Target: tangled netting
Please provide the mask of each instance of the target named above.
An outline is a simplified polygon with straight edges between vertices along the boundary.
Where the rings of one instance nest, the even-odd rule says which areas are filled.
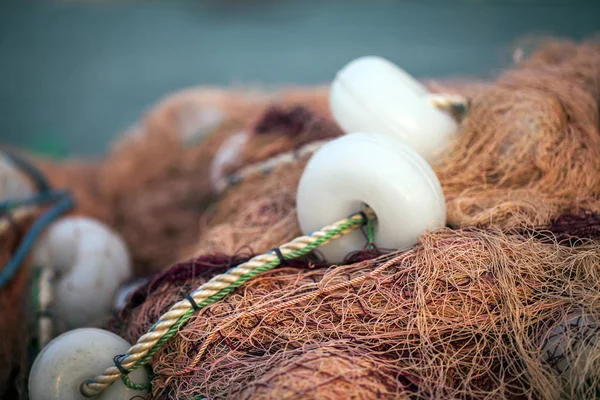
[[[559,240],[571,240],[575,245],[578,238],[600,239],[600,214],[587,211],[579,214],[580,215],[566,214],[561,216],[552,222],[549,229]]]
[[[328,107],[328,87],[288,88],[279,91],[251,90],[247,88],[225,90],[207,87],[187,89],[168,97],[149,110],[143,118],[116,141],[102,162],[67,161],[61,162],[31,158],[43,170],[55,186],[69,188],[76,199],[78,213],[100,219],[111,226],[121,234],[129,245],[136,273],[142,275],[156,272],[191,253],[199,234],[203,231],[199,222],[214,199],[213,175],[222,178],[239,169],[287,151],[295,150],[308,143],[341,135],[342,131],[330,118]],[[459,93],[470,96],[484,89],[487,85],[480,82],[465,81],[461,82],[427,81],[426,85],[436,92]],[[215,159],[225,148],[227,155],[215,172]],[[238,148],[226,148],[232,138],[238,140]]]
[[[600,73],[600,43],[589,43],[578,45],[562,42],[552,42],[535,53],[515,69],[502,75],[494,85],[474,96],[471,109],[457,141],[436,170],[443,187],[448,206],[448,222],[453,226],[468,226],[480,224],[492,224],[508,228],[517,227],[524,224],[535,225],[545,224],[565,212],[573,212],[579,209],[598,209],[600,205],[600,137],[599,129]]]
[[[600,209],[600,139],[599,126],[600,46],[594,43],[578,45],[552,42],[533,54],[530,59],[500,77],[495,85],[458,85],[445,87],[435,84],[428,85],[442,92],[473,94],[472,108],[461,126],[461,132],[447,154],[434,168],[443,187],[448,209],[448,224],[453,227],[492,225],[505,229],[527,226],[544,227],[562,214]],[[299,233],[295,212],[295,196],[297,184],[306,160],[300,160],[296,163],[279,167],[267,177],[259,177],[229,190],[208,213],[203,214],[201,236],[195,251],[185,255],[218,252],[231,253],[244,246],[251,246],[255,252],[265,251],[279,242],[288,240]]]
[[[100,178],[101,201],[110,208],[112,217],[109,223],[121,233],[130,246],[136,271],[141,274],[155,272],[176,261],[179,253],[196,243],[199,232],[199,221],[214,195],[211,178],[214,173],[213,159],[223,144],[234,136],[248,143],[242,152],[233,155],[221,165],[217,175],[224,175],[236,168],[297,147],[308,141],[339,132],[333,123],[315,114],[323,111],[323,105],[313,99],[315,95],[309,90],[277,93],[212,90],[204,88],[190,90],[170,97],[150,111],[147,116],[116,144],[103,165]],[[280,132],[290,128],[296,129],[291,135]],[[263,113],[276,101],[279,107]]]
[[[255,253],[265,252],[277,245],[289,241],[300,234],[295,207],[296,188],[306,159],[289,165],[285,165],[275,169],[270,175],[249,180],[227,192],[213,209],[209,209],[201,221],[201,229],[202,233],[196,247],[188,255],[198,255],[214,253],[220,253],[231,254],[243,248],[251,248]]]
[[[252,96],[226,92],[221,90],[199,90],[191,89],[168,98],[149,111],[143,120],[129,130],[127,134],[114,145],[105,162],[100,177],[100,187],[103,197],[103,202],[111,207],[112,213],[111,225],[122,235],[131,249],[135,270],[140,273],[156,272],[175,261],[176,249],[190,245],[196,240],[198,233],[198,221],[211,195],[209,176],[210,163],[221,142],[229,135],[244,128],[248,120],[266,105],[263,96]]]
[[[584,239],[577,247],[539,241],[530,234],[504,233],[498,230],[465,229],[456,231],[446,230],[422,236],[419,246],[407,252],[344,266],[311,270],[284,268],[267,273],[251,281],[222,301],[200,311],[154,359],[153,395],[158,398],[181,399],[203,395],[212,398],[397,398],[400,393],[425,398],[501,398],[553,397],[560,391],[588,395],[599,383],[600,341],[592,342],[586,337],[588,361],[569,377],[569,385],[563,385],[542,350],[554,326],[562,324],[570,313],[578,312],[595,319],[600,318],[600,243]],[[129,309],[119,333],[129,341],[137,339],[168,306],[208,277],[199,274],[183,282],[162,281],[141,304]]]
[[[238,169],[314,140],[338,136],[341,132],[329,118],[327,88],[291,89],[278,92],[244,89],[227,91],[213,88],[194,88],[175,94],[156,105],[114,145],[104,162],[93,164],[43,164],[52,181],[63,183],[74,192],[81,213],[99,218],[120,232],[130,246],[136,272],[142,275],[158,271],[198,249],[214,247],[195,244],[205,242],[208,227],[224,223],[223,219],[210,217],[215,193],[211,179],[215,157],[231,137],[237,137],[239,145],[220,166],[217,176],[221,178]],[[576,44],[552,41],[499,78],[495,84],[476,82],[423,82],[433,91],[472,97],[472,109],[461,125],[461,132],[453,146],[435,167],[447,200],[449,224],[454,227],[490,224],[504,228],[515,228],[524,224],[541,226],[564,213],[599,208],[600,188],[600,143],[598,107],[600,96],[600,52],[598,43]],[[292,172],[287,191],[293,203],[295,185]],[[237,215],[238,207],[227,213],[219,203],[217,214]],[[244,193],[249,208],[257,196],[253,193]],[[228,239],[227,252],[235,250]],[[278,206],[263,204],[262,208]]]
[[[600,384],[600,143],[598,108],[600,76],[600,48],[595,44],[555,43],[544,47],[489,86],[481,85],[472,90],[472,108],[451,151],[435,167],[447,199],[449,228],[421,236],[418,246],[404,253],[393,252],[374,259],[350,260],[342,266],[325,267],[314,261],[285,267],[258,276],[221,301],[198,312],[153,358],[152,397],[161,399],[232,398],[250,399],[317,398],[322,399],[365,398],[588,398],[598,395]],[[210,277],[234,264],[231,258],[211,254],[237,254],[239,258],[268,250],[299,235],[295,207],[296,187],[306,159],[300,159],[230,188],[201,216],[201,236],[189,254],[195,257],[158,277],[137,292],[111,328],[131,342],[147,331],[168,307]],[[264,126],[298,132],[300,110],[283,114],[271,108],[255,126],[256,133]]]

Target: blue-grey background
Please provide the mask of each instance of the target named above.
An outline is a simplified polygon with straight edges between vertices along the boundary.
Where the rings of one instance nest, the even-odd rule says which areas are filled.
[[[37,2],[0,0],[0,141],[57,156],[72,154],[97,155],[103,152],[108,142],[133,122],[155,101],[171,91],[198,84],[273,84],[296,83],[307,84],[328,82],[337,69],[353,58],[367,54],[375,54],[387,57],[418,77],[491,77],[510,62],[515,43],[525,35],[555,35],[576,39],[587,38],[600,29],[600,0],[470,0],[359,1],[343,0],[315,1],[250,1],[119,1]]]

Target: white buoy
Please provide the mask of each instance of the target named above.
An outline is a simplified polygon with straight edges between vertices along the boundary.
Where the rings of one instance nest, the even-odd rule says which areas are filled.
[[[102,372],[109,366],[114,365],[113,356],[124,353],[130,348],[130,344],[122,338],[108,331],[94,328],[81,328],[64,333],[53,340],[38,354],[31,369],[29,377],[29,395],[31,400],[83,400],[87,399],[80,393],[80,385],[86,380],[92,378]],[[120,379],[94,399],[101,400],[128,400],[136,396],[145,396],[146,392],[133,390],[125,386]],[[137,369],[129,374],[130,379],[136,383],[148,383],[148,377],[144,367]]]
[[[329,102],[333,117],[346,133],[359,132],[370,132],[390,135],[401,139],[415,150],[430,163],[435,162],[440,155],[445,150],[457,131],[458,125],[450,114],[435,107],[430,100],[431,95],[424,86],[407,73],[392,63],[380,57],[369,56],[359,58],[349,63],[338,72],[331,86]]]
[[[586,315],[582,312],[574,312],[567,316],[564,321],[560,322],[551,329],[542,344],[542,357],[565,381],[568,388],[578,380],[582,382],[590,378],[589,373],[599,373],[598,368],[591,368],[588,364],[591,360],[590,356],[598,353],[592,350],[600,344],[600,325],[597,319],[590,315]],[[585,371],[589,372],[587,377]]]
[[[26,198],[34,193],[31,183],[6,156],[0,153],[0,201]]]
[[[115,294],[113,301],[113,312],[117,313],[125,306],[128,299],[130,295],[142,286],[149,282],[149,278],[145,277],[143,278],[139,278],[129,282],[124,283],[120,286]]]
[[[56,272],[57,277],[54,287],[54,296],[53,315],[60,326],[65,324],[67,328],[82,327],[99,320],[111,312],[113,300],[117,288],[131,276],[131,266],[129,254],[123,240],[105,225],[91,218],[74,216],[63,218],[53,224],[35,246],[33,253],[33,265],[41,267],[52,267]]]
[[[359,211],[367,205],[373,209],[378,218],[375,231],[375,244],[381,248],[400,249],[414,246],[419,236],[427,230],[433,230],[444,226],[446,221],[446,205],[440,184],[429,164],[411,148],[398,139],[384,135],[369,133],[352,133],[330,142],[317,151],[308,163],[300,180],[297,196],[297,211],[301,229],[306,234]],[[362,249],[366,243],[366,239],[360,231],[355,231],[319,248],[329,262],[341,262],[348,253]]]

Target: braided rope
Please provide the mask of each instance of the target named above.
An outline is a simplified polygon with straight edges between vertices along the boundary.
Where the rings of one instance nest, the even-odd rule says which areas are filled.
[[[225,296],[247,280],[260,273],[275,267],[280,263],[280,258],[273,251],[254,257],[247,262],[233,268],[224,274],[217,275],[190,294],[197,307],[193,307],[191,302],[187,299],[183,299],[172,306],[153,326],[148,333],[141,336],[136,344],[130,348],[126,354],[119,359],[121,370],[133,370],[149,360],[165,341],[175,334],[177,328],[187,321],[198,307],[202,307]],[[368,209],[362,213],[358,213],[312,233],[308,235],[299,237],[279,247],[281,254],[286,258],[294,258],[306,254],[315,248],[354,230],[366,223],[364,215],[369,219],[375,219],[375,215],[372,210]],[[80,389],[82,395],[89,398],[99,394],[122,376],[120,369],[115,366],[110,366],[102,374],[82,383]]]
[[[303,146],[296,150],[283,153],[277,155],[264,161],[248,166],[222,179],[216,185],[216,193],[220,194],[230,187],[239,183],[247,179],[255,176],[268,174],[280,165],[293,163],[298,160],[313,154],[330,140],[321,140],[312,142]]]

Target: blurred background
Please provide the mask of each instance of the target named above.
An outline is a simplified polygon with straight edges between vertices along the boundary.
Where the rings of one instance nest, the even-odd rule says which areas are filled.
[[[272,87],[288,84],[317,84],[329,82],[338,69],[355,57],[370,54],[386,57],[419,78],[467,77],[489,79],[511,63],[515,47],[523,37],[551,35],[575,39],[587,38],[600,29],[600,0],[417,0],[393,1],[309,0],[237,1],[104,1],[36,2],[4,0],[0,4],[0,142],[20,146],[35,152],[59,158],[74,155],[100,157],[110,141],[138,119],[151,105],[170,92],[194,85],[224,85]]]

